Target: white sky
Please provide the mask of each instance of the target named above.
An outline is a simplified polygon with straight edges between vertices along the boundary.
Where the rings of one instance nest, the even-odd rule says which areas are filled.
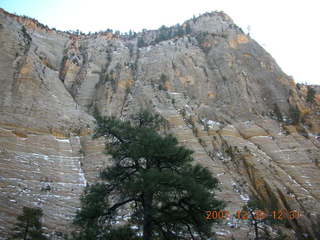
[[[0,6],[10,12],[14,12],[36,18],[42,23],[61,30],[79,29],[85,32],[104,30],[108,28],[124,32],[130,29],[138,31],[144,28],[149,29],[158,28],[162,25],[174,25],[205,12],[217,10],[222,10],[226,13],[247,33],[250,25],[250,35],[257,41],[272,55],[283,70],[294,78],[296,82],[306,82],[320,85],[320,79],[318,71],[319,64],[318,57],[320,53],[320,1],[314,0],[306,0],[302,1],[292,0],[196,0],[189,1],[173,0],[150,1],[144,0],[64,0],[0,0]]]

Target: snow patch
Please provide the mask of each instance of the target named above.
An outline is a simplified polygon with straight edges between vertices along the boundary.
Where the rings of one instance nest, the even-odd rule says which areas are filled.
[[[204,119],[201,120],[205,126],[206,126],[210,129],[214,128],[215,127],[220,127],[222,124],[220,122],[204,118]]]
[[[85,186],[87,185],[87,181],[85,177],[85,175],[81,167],[80,162],[79,160],[78,164],[79,162],[79,178],[80,184],[81,186]]]
[[[49,160],[49,157],[48,156],[43,154],[31,153],[31,155],[39,158],[43,158],[45,160]]]
[[[241,194],[240,197],[243,201],[248,202],[250,199],[248,195],[246,194]]]
[[[219,231],[215,233],[218,235],[225,236],[231,233],[229,232],[231,231],[224,230],[226,231]]]
[[[254,136],[251,138],[264,138],[273,139],[273,137],[272,136],[268,136],[263,135],[259,136]]]
[[[70,140],[68,139],[57,139],[56,137],[56,141],[60,142],[69,143],[70,143]]]
[[[304,182],[309,186],[312,186],[312,184],[308,181]]]

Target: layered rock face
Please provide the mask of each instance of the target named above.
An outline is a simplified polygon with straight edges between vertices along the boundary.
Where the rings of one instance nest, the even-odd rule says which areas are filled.
[[[162,115],[168,121],[170,131],[185,145],[194,150],[194,159],[211,170],[221,183],[221,189],[216,195],[227,202],[231,214],[241,209],[251,197],[259,199],[275,210],[279,209],[298,210],[301,214],[300,218],[286,221],[269,229],[270,239],[276,236],[275,230],[280,229],[292,239],[319,239],[319,232],[316,227],[320,222],[320,143],[316,135],[320,133],[320,113],[319,96],[313,104],[305,102],[306,92],[304,88],[296,88],[294,81],[283,72],[268,53],[257,43],[239,29],[226,14],[218,12],[203,15],[174,28],[143,32],[132,36],[119,36],[109,32],[92,35],[76,35],[50,30],[33,20],[12,15],[0,10],[0,190],[0,239],[5,239],[23,206],[40,207],[44,210],[43,223],[47,232],[54,238],[69,231],[72,217],[79,206],[79,197],[85,185],[96,181],[100,169],[109,164],[108,157],[103,154],[104,144],[102,140],[92,140],[91,136],[94,126],[93,110],[97,109],[101,114],[127,118],[144,107]],[[254,232],[245,220],[239,220],[232,216],[216,229],[218,238],[225,239],[249,239]],[[301,113],[295,121],[296,111]]]

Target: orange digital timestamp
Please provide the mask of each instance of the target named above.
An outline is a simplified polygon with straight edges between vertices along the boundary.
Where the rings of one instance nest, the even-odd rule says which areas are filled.
[[[208,220],[221,219],[225,219],[229,217],[230,215],[230,214],[228,210],[214,210],[210,211],[206,211],[206,219]]]
[[[273,219],[278,220],[290,219],[291,220],[299,218],[301,215],[299,211],[295,210],[290,210],[282,209],[280,210],[276,210],[272,211],[272,215]]]
[[[239,210],[236,213],[236,218],[244,220],[252,219],[257,220],[263,220],[267,218],[268,216],[268,215],[265,211],[261,210],[255,210],[251,212],[247,211]]]
[[[278,210],[273,210],[269,215],[266,211],[257,209],[252,211],[238,210],[234,215],[237,219],[246,220],[263,220],[269,218],[270,220],[270,218],[274,220],[281,220],[290,219],[288,220],[298,219],[301,215],[299,211],[295,210],[288,210],[284,209]],[[225,219],[229,217],[231,213],[227,210],[213,210],[211,211],[206,211],[206,219],[208,220],[221,219]]]

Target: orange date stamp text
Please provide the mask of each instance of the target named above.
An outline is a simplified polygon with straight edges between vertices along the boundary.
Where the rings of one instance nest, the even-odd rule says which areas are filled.
[[[299,211],[295,210],[285,210],[287,209],[274,210],[270,212],[265,211],[256,209],[256,210],[251,211],[241,210],[236,211],[233,215],[234,216],[238,219],[247,220],[262,220],[266,219],[281,220],[289,220],[298,219],[301,215]],[[209,211],[206,211],[206,220],[211,220],[228,219],[231,215],[231,213],[227,210],[213,210]]]

